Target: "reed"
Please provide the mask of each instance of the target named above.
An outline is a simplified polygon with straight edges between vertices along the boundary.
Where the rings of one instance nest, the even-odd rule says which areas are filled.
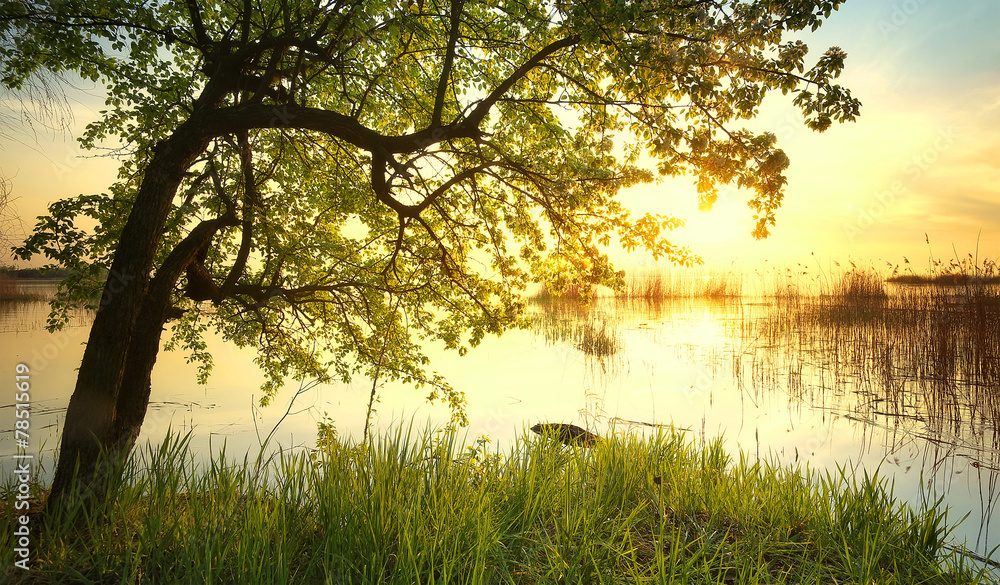
[[[453,436],[398,430],[362,446],[327,438],[313,455],[283,453],[261,461],[232,462],[223,454],[198,467],[184,439],[171,438],[138,454],[128,463],[124,482],[110,486],[110,497],[95,509],[46,518],[45,537],[33,544],[32,571],[8,570],[10,583],[82,582],[387,583],[871,583],[989,583],[991,574],[975,568],[963,551],[949,548],[946,512],[937,505],[914,511],[893,500],[888,484],[876,477],[854,478],[843,472],[825,475],[741,456],[732,461],[718,440],[700,448],[672,430],[649,436],[615,434],[590,449],[564,447],[553,441],[524,435],[506,454],[462,446]],[[13,507],[7,506],[0,518],[0,562],[12,566]],[[8,480],[2,495],[11,504],[14,484]]]
[[[789,348],[798,354],[798,361],[825,364],[836,387],[827,389],[832,396],[848,391],[864,398],[853,408],[868,416],[920,422],[932,436],[948,436],[950,441],[975,446],[980,454],[997,453],[982,440],[1000,427],[1000,287],[983,282],[954,286],[896,286],[889,290],[875,273],[853,270],[833,285],[831,294],[787,300],[778,298],[767,317],[744,324],[744,339],[765,340],[758,345],[765,348]],[[1000,461],[983,461],[995,467]]]
[[[1000,265],[996,260],[988,259],[979,260],[970,254],[963,258],[956,258],[946,263],[940,260],[930,259],[927,274],[918,274],[913,271],[908,260],[903,263],[902,271],[897,264],[887,281],[891,283],[913,285],[957,286],[982,285],[1000,285]]]
[[[618,352],[620,345],[619,339],[620,331],[605,318],[598,321],[584,322],[580,328],[579,339],[575,346],[585,354],[600,357],[613,355]]]
[[[40,302],[46,300],[46,295],[40,293],[28,291],[24,289],[16,276],[0,272],[0,302]]]
[[[835,284],[832,293],[837,303],[846,304],[862,302],[868,302],[884,300],[888,298],[882,278],[875,271],[860,269],[852,269],[843,275]]]
[[[640,300],[650,302],[658,302],[683,298],[701,298],[715,300],[737,299],[742,295],[742,276],[730,270],[718,271],[686,271],[679,275],[664,271],[637,270],[626,275],[624,288],[614,296],[620,300]]]
[[[558,291],[543,286],[529,298],[536,304],[570,301],[588,305],[592,301],[612,296],[617,300],[634,301],[660,302],[676,299],[703,298],[717,300],[737,299],[742,295],[743,276],[732,270],[687,270],[676,273],[662,269],[638,268],[627,272],[621,289],[613,290],[600,287],[589,295],[585,295],[581,287],[571,284]]]
[[[574,284],[567,284],[563,289],[555,289],[545,284],[543,284],[537,291],[530,295],[530,300],[536,303],[557,302],[571,301],[581,304],[587,304],[596,296],[600,296],[606,293],[606,289],[592,290],[589,295],[584,293],[584,289],[580,285]]]

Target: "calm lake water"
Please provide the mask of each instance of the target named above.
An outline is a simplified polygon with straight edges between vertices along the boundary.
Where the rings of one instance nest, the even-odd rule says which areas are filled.
[[[655,304],[599,300],[586,310],[565,303],[533,305],[535,328],[488,339],[464,357],[445,352],[431,352],[433,367],[467,395],[470,425],[464,430],[469,445],[482,434],[491,438],[495,447],[505,451],[530,425],[540,421],[574,422],[600,432],[647,432],[657,424],[671,424],[700,441],[722,436],[729,451],[820,470],[878,473],[892,481],[896,497],[915,506],[943,496],[952,523],[968,515],[951,536],[984,556],[1000,542],[1000,435],[986,405],[958,406],[959,398],[942,399],[899,368],[898,341],[891,338],[872,372],[859,365],[857,353],[816,341],[821,338],[770,300],[713,302],[689,299]],[[272,443],[283,449],[314,447],[318,422],[328,415],[341,436],[361,440],[372,381],[360,379],[349,385],[319,385],[297,395],[299,384],[290,385],[264,410],[257,405],[262,377],[253,364],[253,353],[210,339],[216,369],[206,386],[197,385],[194,366],[181,353],[161,352],[154,372],[151,403],[140,441],[159,442],[169,429],[191,433],[192,447],[204,457],[225,447],[228,454],[257,453],[264,438],[277,426]],[[0,304],[0,370],[11,380],[17,362],[31,367],[31,451],[40,455],[43,475],[51,475],[59,432],[89,329],[89,318],[81,313],[63,332],[45,332],[46,303]],[[427,404],[423,391],[392,384],[380,386],[372,423],[376,433],[404,425],[440,427],[450,418],[446,406]],[[1,401],[0,465],[5,477],[13,469],[13,402],[8,392]],[[1000,394],[1000,389],[962,382],[958,373],[947,395]]]

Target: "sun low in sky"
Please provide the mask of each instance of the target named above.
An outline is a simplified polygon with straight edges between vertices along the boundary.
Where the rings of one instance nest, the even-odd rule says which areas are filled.
[[[818,31],[803,36],[813,60],[830,46],[840,46],[849,54],[841,80],[862,102],[861,118],[855,123],[837,124],[821,134],[806,129],[788,97],[772,96],[749,127],[773,132],[791,160],[784,203],[769,239],[754,241],[747,193],[724,187],[712,211],[700,212],[691,178],[684,177],[638,187],[623,194],[625,202],[639,214],[649,211],[687,218],[687,225],[674,233],[675,242],[690,247],[710,265],[738,264],[748,270],[766,260],[772,265],[812,262],[902,263],[904,257],[923,267],[930,256],[941,259],[978,254],[979,260],[1000,258],[1000,36],[1000,1],[985,0],[951,3],[929,0],[855,0],[846,2]],[[11,236],[17,244],[51,201],[83,193],[101,193],[114,181],[118,162],[104,153],[81,151],[74,139],[105,105],[100,90],[82,81],[65,87],[73,111],[69,132],[53,130],[42,120],[25,118],[17,101],[0,102],[0,174],[11,183],[14,209],[22,221]],[[6,248],[0,256],[0,264],[13,262]]]
[[[675,213],[688,219],[686,230],[676,232],[711,264],[811,261],[811,254],[826,260],[901,263],[905,257],[924,266],[929,255],[948,260],[957,253],[995,259],[1000,255],[1000,36],[1000,1],[984,0],[961,3],[857,0],[846,2],[819,31],[803,37],[814,54],[836,44],[849,54],[841,81],[864,103],[856,123],[838,124],[821,134],[805,129],[788,100],[768,100],[752,128],[773,131],[791,160],[784,203],[769,239],[755,242],[749,235],[753,225],[746,203],[747,195],[735,189],[724,189],[712,212],[699,213],[690,180],[679,179],[663,185],[642,187],[630,194],[629,203],[635,207]]]

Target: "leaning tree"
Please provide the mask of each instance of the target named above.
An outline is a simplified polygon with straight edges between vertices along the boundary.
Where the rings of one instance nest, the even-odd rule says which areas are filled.
[[[162,342],[185,349],[210,366],[202,333],[211,328],[238,345],[256,347],[268,397],[288,378],[348,379],[354,375],[379,376],[430,388],[430,396],[460,406],[464,397],[429,368],[420,343],[434,339],[459,352],[520,322],[523,306],[519,294],[530,281],[614,286],[620,279],[603,250],[613,238],[681,263],[692,256],[663,237],[679,220],[654,214],[633,218],[616,198],[621,189],[668,175],[692,174],[703,206],[710,207],[721,183],[744,187],[759,237],[766,236],[781,202],[788,160],[771,134],[744,129],[768,92],[791,93],[808,127],[818,131],[858,115],[859,102],[836,83],[846,54],[834,47],[810,64],[800,32],[818,27],[840,4],[830,0],[408,0],[5,0],[0,3],[0,75],[7,90],[20,91],[51,75],[94,80],[107,90],[107,108],[80,138],[83,148],[112,148],[122,162],[117,181],[106,192],[54,202],[18,253],[23,259],[43,255],[74,272],[61,289],[50,326],[58,328],[70,305],[90,302],[97,310],[65,421],[50,502],[60,504],[92,498],[135,442],[147,410],[151,372]]]

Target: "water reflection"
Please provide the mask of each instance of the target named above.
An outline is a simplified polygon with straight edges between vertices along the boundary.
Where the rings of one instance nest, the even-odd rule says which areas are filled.
[[[892,476],[897,494],[915,504],[944,495],[955,520],[970,513],[959,532],[983,554],[996,544],[1000,528],[996,514],[1000,460],[996,415],[1000,394],[992,366],[1000,349],[995,332],[1000,316],[988,314],[997,306],[972,307],[953,298],[937,305],[907,290],[904,294],[847,306],[828,298],[794,298],[752,302],[707,302],[695,299],[634,303],[603,301],[591,308],[605,322],[614,321],[618,328],[610,334],[624,349],[616,354],[617,363],[610,370],[601,356],[588,356],[589,369],[619,372],[619,379],[608,382],[601,413],[615,413],[605,420],[670,422],[708,437],[721,433],[748,453],[829,469],[841,466]],[[550,342],[567,333],[567,342],[574,343],[573,328],[559,319],[593,320],[594,316],[546,307],[535,321],[542,337]]]
[[[535,422],[570,422],[601,432],[644,432],[659,424],[671,424],[705,440],[723,434],[728,449],[828,470],[844,467],[892,476],[897,496],[915,505],[944,495],[953,521],[970,514],[955,535],[983,554],[995,545],[1000,534],[997,488],[1000,479],[996,405],[1000,397],[991,365],[1000,346],[989,329],[965,328],[960,306],[937,320],[884,300],[856,306],[852,317],[822,300],[789,299],[646,302],[597,301],[590,307],[554,302],[532,306],[535,328],[488,339],[465,357],[430,349],[433,366],[468,396],[469,439],[488,434],[502,450]],[[253,364],[253,353],[209,337],[216,368],[207,385],[197,385],[195,368],[182,353],[162,352],[154,370],[151,404],[140,440],[160,441],[168,429],[192,433],[192,449],[207,454],[226,446],[229,454],[253,453],[282,416],[299,385],[290,383],[266,410],[254,407],[263,378]],[[32,446],[42,454],[50,473],[61,419],[70,395],[88,331],[86,314],[55,335],[44,331],[47,306],[37,303],[0,313],[3,372],[11,372],[15,363],[26,362],[32,366]],[[361,439],[371,381],[359,380],[351,385],[321,386],[295,400],[272,441],[283,448],[313,446],[318,422],[328,415],[341,435]],[[396,383],[381,386],[372,425],[378,432],[406,423],[443,425],[451,415],[443,405],[427,405],[422,392]],[[9,472],[14,440],[8,429],[0,429],[0,466]]]

